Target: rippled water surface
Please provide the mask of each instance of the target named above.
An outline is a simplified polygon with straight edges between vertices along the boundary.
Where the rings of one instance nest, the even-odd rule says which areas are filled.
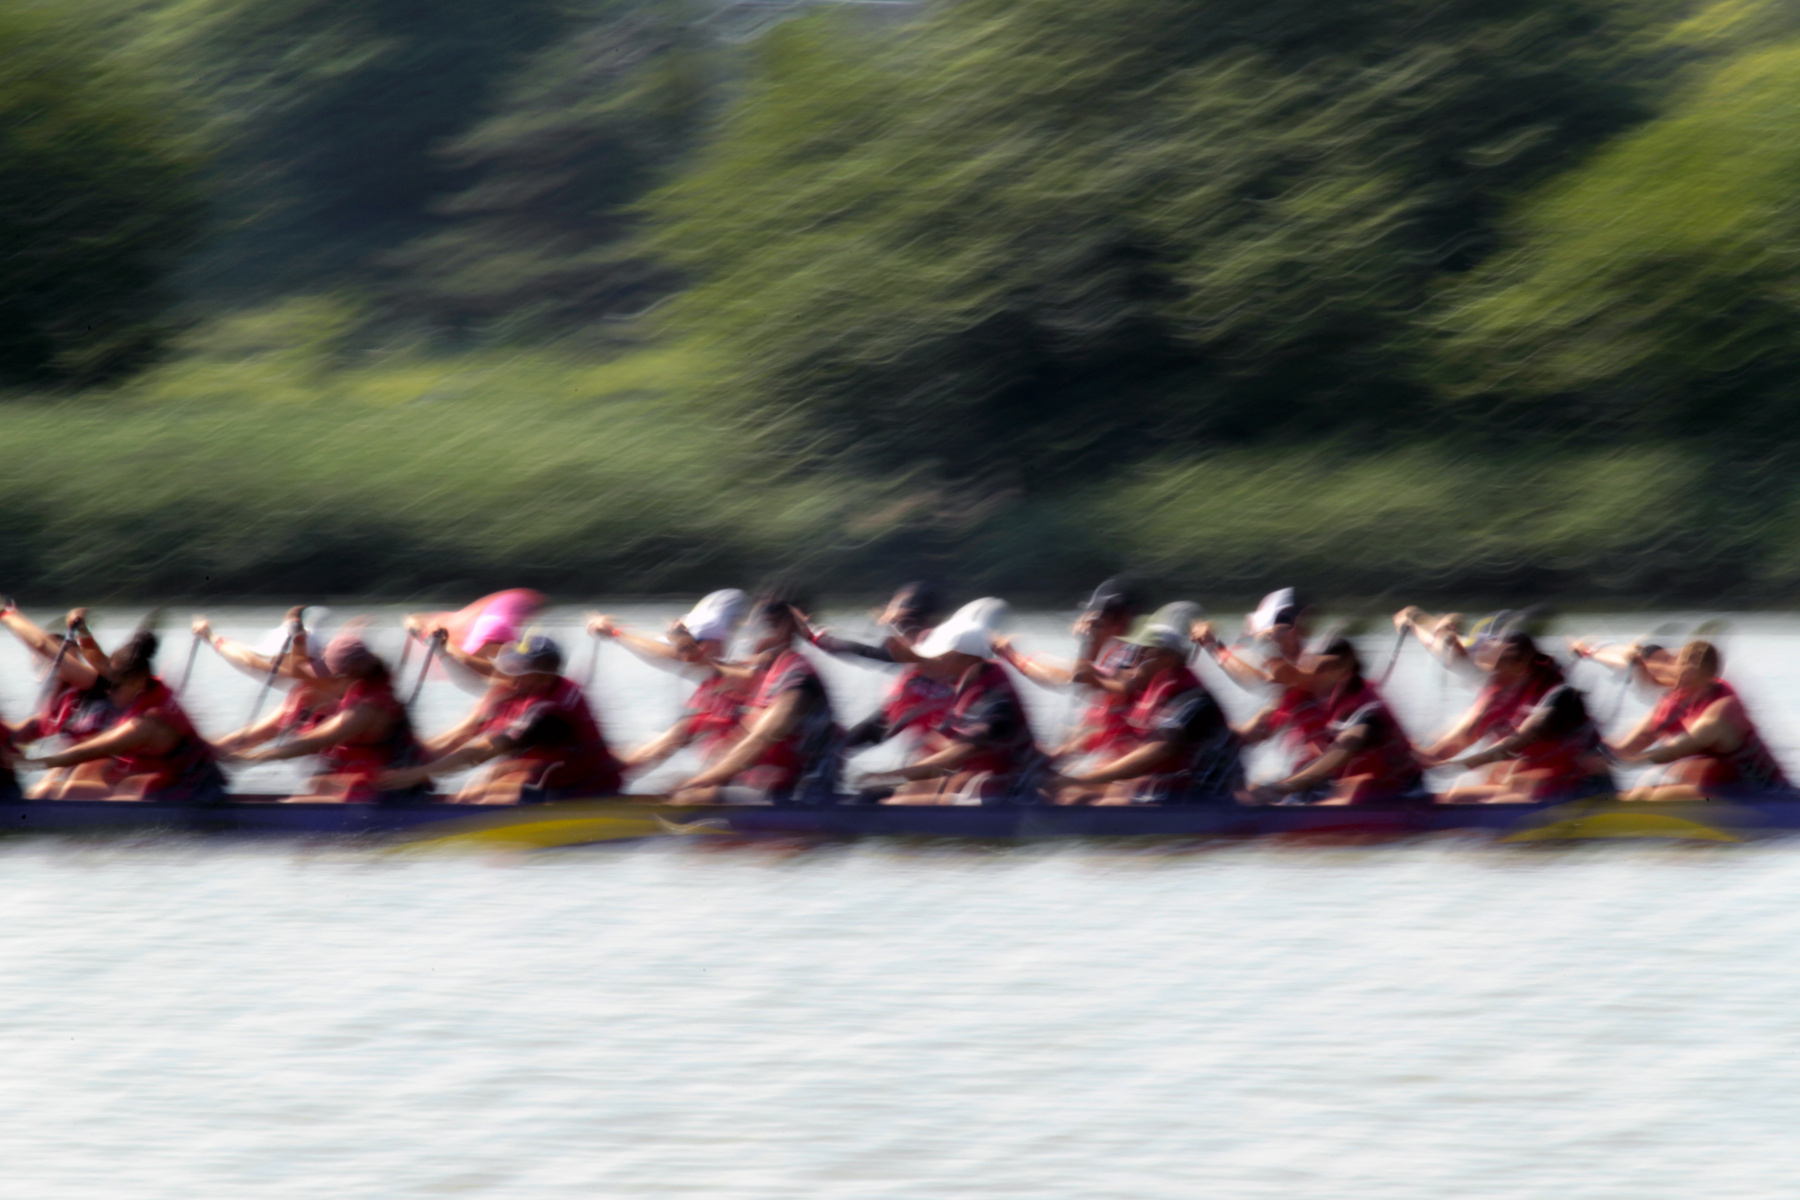
[[[686,842],[503,858],[407,856],[359,846],[20,838],[0,845],[0,1195],[27,1197],[717,1197],[1326,1198],[1787,1196],[1799,1171],[1800,844],[1521,852],[1458,839],[1349,850],[1274,844],[1207,850],[1086,845],[995,850],[907,846],[709,848]],[[1797,626],[1774,619],[1739,633],[1730,651],[1778,746],[1795,747]],[[643,737],[671,719],[682,685],[607,649],[598,694],[621,741]],[[1422,732],[1468,700],[1410,656],[1395,677],[1395,698]],[[214,730],[239,719],[255,685],[212,662],[196,675],[195,707]],[[16,720],[32,686],[10,646],[0,650],[0,704]],[[422,720],[448,725],[471,700],[434,679]],[[873,697],[879,675],[837,670],[847,705]],[[1027,629],[1048,650],[1062,637],[1048,617]],[[247,611],[222,619],[254,631],[273,614]]]

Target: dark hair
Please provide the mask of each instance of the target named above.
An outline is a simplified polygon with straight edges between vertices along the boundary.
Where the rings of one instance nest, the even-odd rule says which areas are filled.
[[[155,657],[160,645],[157,635],[152,630],[140,630],[113,654],[110,663],[112,675],[115,681],[153,674]]]
[[[1362,665],[1358,651],[1347,636],[1337,635],[1330,639],[1319,652],[1321,658],[1341,658],[1348,661],[1353,677],[1360,679],[1362,675]]]
[[[903,585],[895,594],[893,605],[898,608],[904,621],[920,628],[934,624],[944,609],[944,593],[939,587],[929,581],[914,581]]]
[[[1144,612],[1149,608],[1149,593],[1143,582],[1127,573],[1104,580],[1095,590],[1086,605],[1087,611],[1112,616],[1134,616]]]
[[[1564,671],[1551,657],[1542,651],[1531,634],[1523,629],[1513,629],[1500,636],[1501,647],[1519,650],[1524,658],[1528,674],[1552,687],[1564,683]]]

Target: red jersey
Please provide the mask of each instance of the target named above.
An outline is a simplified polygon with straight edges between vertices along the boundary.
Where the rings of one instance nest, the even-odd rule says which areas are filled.
[[[1082,735],[1077,747],[1078,752],[1113,757],[1129,748],[1137,737],[1129,720],[1134,699],[1119,692],[1100,689],[1084,712],[1081,722]],[[1138,655],[1138,648],[1117,639],[1110,639],[1093,662],[1094,671],[1104,679],[1115,680],[1131,669]]]
[[[414,734],[407,709],[394,693],[391,685],[357,681],[351,685],[336,707],[334,716],[364,705],[387,717],[384,732],[363,736],[327,747],[318,754],[326,772],[348,776],[347,800],[366,802],[379,794],[378,777],[382,772],[416,766],[422,757],[422,750]]]
[[[1329,749],[1335,735],[1330,728],[1330,716],[1327,704],[1308,688],[1295,686],[1284,689],[1268,719],[1274,728],[1283,732],[1285,740],[1300,762],[1310,761]]]
[[[1140,780],[1134,793],[1138,800],[1169,804],[1228,797],[1242,786],[1241,743],[1215,699],[1189,667],[1183,666],[1161,675],[1135,699],[1129,718],[1140,745],[1163,742],[1172,751],[1170,764],[1161,771]]]
[[[1024,706],[1010,677],[998,663],[988,660],[967,673],[959,683],[949,711],[939,730],[951,740],[973,745],[977,752],[963,763],[962,770],[1011,778],[1028,773],[1041,766],[1045,759],[1035,742]],[[1134,735],[1124,720],[1129,710],[1121,710],[1121,723],[1128,738]]]
[[[514,742],[513,760],[543,764],[542,785],[560,792],[576,791],[594,795],[615,795],[622,786],[622,770],[611,752],[580,686],[565,678],[559,678],[549,692],[533,695],[507,691],[491,704],[481,727],[481,734],[502,734]]]
[[[835,788],[843,743],[823,681],[810,661],[792,648],[781,651],[765,671],[749,707],[757,717],[790,693],[799,694],[797,717],[792,727],[782,739],[770,746],[757,766],[770,792],[800,792],[820,797]]]
[[[20,741],[29,742],[60,735],[72,742],[81,742],[93,737],[111,727],[119,718],[119,710],[110,700],[108,687],[104,680],[88,688],[78,689],[59,683],[44,711],[22,724],[19,734]]]
[[[1327,704],[1329,727],[1334,738],[1351,729],[1362,727],[1366,730],[1366,742],[1338,771],[1338,778],[1361,777],[1370,779],[1371,798],[1391,798],[1417,793],[1423,786],[1422,770],[1403,729],[1373,685],[1362,679],[1354,679],[1333,693]]]
[[[1702,751],[1695,756],[1710,759],[1721,764],[1727,777],[1722,782],[1741,787],[1759,789],[1781,789],[1789,786],[1782,769],[1750,720],[1746,711],[1741,745],[1733,752]],[[1673,689],[1664,697],[1650,718],[1652,727],[1660,737],[1686,733],[1710,707],[1722,699],[1738,697],[1736,691],[1721,679],[1691,693]]]
[[[734,683],[715,673],[705,679],[695,688],[686,705],[689,739],[706,759],[714,758],[734,744],[743,733],[744,696]]]
[[[956,698],[956,689],[950,685],[926,675],[916,665],[905,669],[895,681],[883,701],[879,713],[886,737],[892,738],[910,730],[931,731],[940,727],[948,717]]]
[[[277,737],[297,737],[307,735],[337,712],[337,705],[334,700],[304,686],[296,686],[288,694],[276,717]]]
[[[115,757],[123,773],[128,776],[149,775],[153,778],[144,791],[147,796],[170,792],[200,791],[222,786],[223,780],[213,749],[195,729],[172,691],[158,679],[152,678],[132,703],[119,712],[118,723],[124,723],[142,718],[157,721],[175,734],[175,742],[165,750],[155,751],[138,748]]]

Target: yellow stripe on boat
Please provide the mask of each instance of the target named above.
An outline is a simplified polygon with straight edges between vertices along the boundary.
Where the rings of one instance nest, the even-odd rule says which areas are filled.
[[[428,831],[403,841],[400,848],[410,851],[471,850],[521,850],[548,849],[654,837],[720,833],[726,831],[704,820],[685,823],[669,819],[670,809],[660,806],[588,802],[537,806],[492,812],[431,826]]]
[[[1500,839],[1510,843],[1612,839],[1652,839],[1720,842],[1739,842],[1744,840],[1741,835],[1713,824],[1663,811],[1653,811],[1658,805],[1614,805],[1597,811],[1578,812],[1562,819],[1520,830]],[[1732,813],[1731,806],[1717,805],[1718,816],[1729,817]]]

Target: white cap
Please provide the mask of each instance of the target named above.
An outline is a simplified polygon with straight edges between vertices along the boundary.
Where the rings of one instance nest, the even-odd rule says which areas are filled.
[[[289,627],[285,620],[268,633],[254,647],[257,653],[271,658],[280,653],[288,641]],[[326,606],[307,606],[301,613],[302,625],[308,635],[310,645],[318,654],[318,648],[312,644],[318,640],[318,632],[332,611]]]
[[[749,605],[748,597],[742,590],[733,588],[716,591],[703,597],[680,622],[696,640],[730,641],[744,617]]]
[[[1005,601],[991,597],[973,601],[965,605],[936,627],[913,648],[920,657],[931,658],[954,652],[985,658],[992,654],[992,637],[1010,617],[1010,611]]]
[[[1255,636],[1268,632],[1274,625],[1276,616],[1284,609],[1295,607],[1295,589],[1289,587],[1276,590],[1264,597],[1257,607],[1246,619],[1248,632]]]

